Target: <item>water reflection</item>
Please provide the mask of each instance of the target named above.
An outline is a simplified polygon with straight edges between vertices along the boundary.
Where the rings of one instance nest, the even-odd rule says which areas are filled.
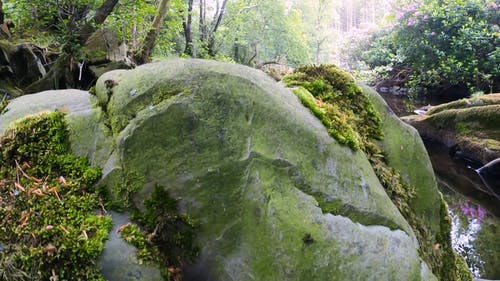
[[[452,228],[451,235],[453,248],[457,251],[458,254],[464,257],[470,269],[475,277],[481,277],[483,271],[484,273],[484,266],[485,262],[481,260],[480,255],[474,246],[480,230],[481,228],[482,219],[477,217],[468,217],[454,208],[449,211],[452,221]],[[471,208],[467,202],[467,208]],[[479,207],[480,211],[484,209]]]
[[[449,210],[452,221],[452,230],[451,235],[453,247],[466,261],[475,278],[494,279],[500,280],[500,200],[489,192],[476,171],[481,165],[471,160],[465,159],[459,159],[451,156],[447,147],[441,144],[426,141],[425,144],[432,162],[440,187],[445,199],[449,206]]]
[[[489,192],[479,174],[475,171],[483,165],[470,159],[462,158],[458,158],[450,156],[450,149],[444,145],[439,143],[424,140],[425,145],[428,152],[435,172],[440,185],[444,186],[468,198],[473,202],[480,205],[490,213],[500,218],[500,200]]]
[[[449,205],[449,213],[452,219],[452,228],[451,235],[453,248],[464,258],[475,278],[500,279],[500,220],[485,210],[481,206],[445,187],[441,186],[442,191],[445,198]]]

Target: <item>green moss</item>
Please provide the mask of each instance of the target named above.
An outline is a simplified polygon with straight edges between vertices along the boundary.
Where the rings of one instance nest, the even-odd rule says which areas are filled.
[[[441,233],[436,236],[425,222],[419,218],[412,208],[412,202],[416,197],[415,189],[406,182],[398,171],[388,165],[384,151],[379,146],[377,141],[383,138],[381,119],[371,102],[348,74],[334,66],[327,65],[311,66],[298,68],[294,73],[284,79],[288,86],[298,87],[293,91],[301,101],[325,126],[330,135],[340,143],[346,145],[355,150],[362,149],[368,157],[374,171],[392,201],[411,226],[415,233],[420,245],[419,253],[421,257],[441,280],[469,280],[470,272],[461,268],[459,260],[451,247],[449,236],[451,230],[445,205],[442,211],[443,215]],[[334,214],[342,214],[349,211],[349,206],[344,206],[340,202],[328,200],[318,194],[313,194],[322,210]],[[370,225],[371,218],[363,213],[347,215],[352,219]],[[439,251],[435,251],[436,244],[442,246]],[[378,217],[373,221],[379,221]]]
[[[0,114],[3,114],[5,109],[7,106],[9,102],[9,101],[6,96],[1,97],[1,94],[0,92],[0,98],[1,98],[0,103]]]
[[[116,181],[112,181],[113,186],[110,187],[106,186],[101,186],[99,190],[103,196],[107,199],[106,202],[107,206],[113,209],[117,210],[122,211],[129,207],[133,205],[131,201],[135,193],[142,189],[144,181],[144,177],[138,173],[127,171],[129,172],[124,173],[120,170],[116,175]]]
[[[138,247],[140,256],[149,255],[155,263],[165,265],[165,268],[176,268],[182,266],[183,263],[191,262],[198,254],[199,250],[194,244],[195,232],[196,228],[195,223],[188,215],[179,214],[177,207],[177,201],[170,196],[164,187],[156,185],[152,193],[150,198],[145,201],[146,210],[143,213],[137,210],[132,214],[132,218],[140,223],[144,229],[144,232],[133,226],[129,232],[133,232],[133,237],[129,239],[133,241],[133,245]],[[149,233],[150,238],[144,241],[145,233]]]
[[[455,125],[455,129],[457,133],[464,135],[470,134],[471,133],[471,129],[468,123],[460,122],[459,122]]]
[[[491,150],[500,150],[500,141],[497,139],[478,139],[477,141],[484,147],[486,147]]]
[[[95,210],[100,208],[101,199],[93,191],[92,187],[101,174],[100,170],[90,166],[87,159],[75,156],[69,153],[69,136],[63,112],[51,112],[24,118],[0,138],[0,212],[1,216],[0,243],[6,250],[2,252],[0,263],[5,266],[0,268],[0,276],[9,272],[14,273],[7,280],[53,280],[56,276],[60,280],[103,280],[95,264],[111,227],[111,218],[95,214]]]
[[[141,229],[137,224],[129,223],[119,228],[121,236],[125,241],[137,248],[137,256],[139,264],[148,263],[155,265],[165,264],[165,261],[160,252],[158,248],[151,240],[151,233],[149,238],[145,231],[146,230]],[[164,267],[161,268],[161,273],[164,280],[170,280],[170,275],[168,270]]]
[[[458,109],[472,107],[478,107],[492,105],[496,105],[500,104],[500,94],[491,94],[489,95],[485,95],[468,99],[462,99],[448,103],[442,104],[431,108],[427,113],[428,115],[432,115],[440,112],[452,109]]]
[[[328,131],[339,143],[347,145],[355,150],[360,149],[366,150],[368,147],[364,145],[371,139],[381,139],[383,135],[381,127],[381,120],[379,115],[375,110],[369,100],[364,94],[361,88],[357,86],[353,78],[347,73],[332,65],[323,65],[319,66],[306,66],[298,68],[292,75],[288,76],[284,79],[288,86],[299,87],[295,92],[303,104],[311,110],[315,116],[319,118],[326,127]],[[305,94],[309,91],[310,95]]]
[[[90,94],[94,96],[96,96],[96,90],[95,86],[93,86],[88,90],[89,94]]]

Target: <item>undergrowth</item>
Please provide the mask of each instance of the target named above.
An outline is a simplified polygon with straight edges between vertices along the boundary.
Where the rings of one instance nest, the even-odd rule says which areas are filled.
[[[199,250],[193,243],[195,235],[196,225],[194,221],[187,215],[183,214],[179,214],[177,207],[177,201],[170,196],[163,186],[156,185],[149,199],[145,201],[145,211],[134,210],[131,218],[139,224],[129,223],[119,228],[122,238],[138,249],[137,258],[142,262],[150,263],[161,266],[163,277],[167,280],[182,280],[183,278],[181,267],[185,264],[193,261],[198,254]]]
[[[95,212],[102,207],[102,202],[91,187],[101,176],[101,170],[91,166],[86,158],[77,157],[70,153],[68,129],[62,112],[51,112],[27,117],[8,130],[0,139],[0,280],[14,281],[19,280],[103,280],[96,263],[111,228],[111,218]]]

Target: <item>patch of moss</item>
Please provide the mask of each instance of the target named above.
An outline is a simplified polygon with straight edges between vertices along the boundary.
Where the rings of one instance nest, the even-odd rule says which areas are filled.
[[[133,195],[137,192],[143,187],[144,177],[136,172],[130,172],[122,173],[121,170],[117,176],[118,178],[115,184],[110,188],[106,186],[102,186],[99,188],[99,192],[106,200],[106,206],[110,208],[115,210],[122,211],[132,206],[131,200]]]
[[[96,214],[95,210],[100,208],[102,201],[93,191],[92,185],[102,176],[100,169],[90,166],[87,159],[72,155],[69,151],[69,135],[63,112],[51,112],[27,117],[8,130],[0,139],[0,230],[0,244],[3,248],[0,257],[0,280],[103,280],[96,264],[111,226],[111,218]]]
[[[183,264],[193,261],[198,254],[199,250],[194,244],[196,224],[187,214],[179,214],[177,207],[177,201],[170,196],[164,187],[156,185],[150,198],[145,201],[146,210],[143,213],[137,210],[132,214],[132,218],[141,224],[142,230],[135,226],[121,235],[127,235],[127,232],[133,232],[132,238],[126,240],[131,241],[134,246],[138,247],[140,257],[149,256],[151,261],[163,265],[171,271],[170,274],[176,275],[181,275],[180,268]],[[145,240],[144,241],[144,237],[149,237]]]
[[[466,135],[471,133],[471,128],[468,123],[461,122],[457,122],[459,123],[456,123],[455,128],[456,132],[463,135]]]
[[[438,112],[431,115],[426,119],[431,124],[438,128],[453,128],[456,123],[459,122],[475,123],[478,126],[476,127],[485,130],[498,130],[498,119],[500,115],[500,105],[495,105],[476,107],[456,109],[450,109]]]
[[[8,98],[7,100],[7,96],[5,93],[2,98],[2,91],[0,91],[0,114],[3,114],[9,102]]]
[[[129,223],[119,228],[120,233],[122,238],[127,242],[132,245],[136,247],[138,251],[137,254],[138,264],[151,263],[154,265],[165,264],[164,258],[162,257],[158,248],[151,240],[152,234],[147,235],[146,232],[137,225],[132,223]],[[170,280],[170,276],[169,272],[166,268],[162,267],[161,269],[161,273],[164,280]]]
[[[339,143],[347,145],[355,150],[360,148],[364,150],[369,149],[364,145],[371,139],[381,139],[383,135],[381,127],[381,118],[361,89],[350,75],[333,65],[322,65],[318,66],[306,66],[300,67],[292,74],[283,79],[291,87],[302,87],[303,90],[297,90],[296,93],[303,104],[307,107],[321,120],[328,130],[328,131]],[[305,89],[313,96],[311,97],[304,93]]]

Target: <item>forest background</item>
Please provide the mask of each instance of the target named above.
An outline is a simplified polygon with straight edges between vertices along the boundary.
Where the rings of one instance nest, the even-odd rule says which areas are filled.
[[[374,84],[383,81],[406,87],[413,96],[465,93],[487,93],[500,91],[500,13],[498,0],[356,0],[350,1],[328,0],[144,0],[71,0],[23,0],[11,1],[3,0],[3,8],[1,22],[4,37],[20,42],[27,41],[32,42],[65,59],[64,65],[83,63],[91,59],[82,49],[92,32],[100,28],[114,31],[126,49],[133,64],[140,64],[167,57],[187,57],[208,58],[233,62],[260,68],[270,63],[286,68],[306,64],[333,63],[351,72],[358,78]]]

